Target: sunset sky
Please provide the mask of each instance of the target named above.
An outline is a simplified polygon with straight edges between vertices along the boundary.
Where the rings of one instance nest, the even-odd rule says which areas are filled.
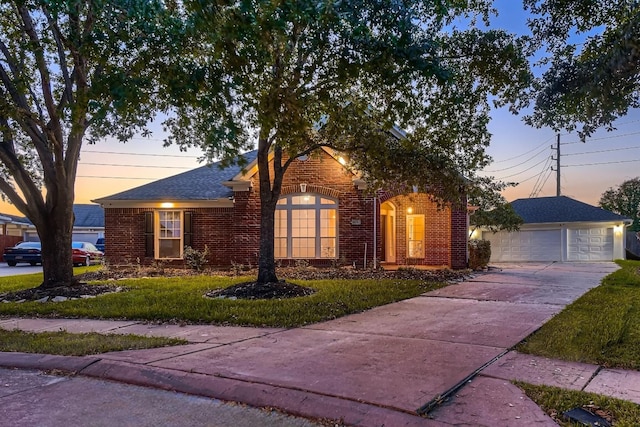
[[[177,147],[162,148],[163,134],[158,125],[150,138],[136,138],[125,144],[109,140],[93,145],[85,145],[82,151],[76,184],[76,203],[84,203],[201,166],[197,159],[201,153],[198,149],[180,153]],[[628,115],[619,119],[616,124],[617,130],[611,132],[599,131],[584,143],[579,142],[576,134],[561,134],[561,190],[562,194],[596,206],[602,193],[609,188],[617,186],[625,180],[640,176],[640,111],[634,110]],[[556,173],[549,168],[556,163],[550,159],[556,153],[549,148],[556,142],[556,135],[551,129],[534,129],[523,124],[520,116],[514,116],[505,110],[498,110],[493,113],[490,127],[492,142],[488,152],[494,159],[494,163],[487,169],[487,174],[502,180],[520,182],[519,186],[505,190],[504,196],[510,201],[520,198],[550,196],[556,195]],[[495,3],[501,13],[494,21],[494,26],[518,33],[525,32],[526,17],[518,0],[500,0]],[[0,212],[21,215],[11,204],[0,202]]]

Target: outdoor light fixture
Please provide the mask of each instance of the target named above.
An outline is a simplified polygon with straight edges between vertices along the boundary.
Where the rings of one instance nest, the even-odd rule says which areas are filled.
[[[161,209],[162,208],[172,208],[176,205],[174,203],[170,202],[164,202],[160,204]]]
[[[619,235],[621,235],[623,230],[623,226],[621,225],[615,225],[614,228],[614,234]]]
[[[307,184],[305,183],[301,183],[300,186],[300,190],[302,193],[306,192],[307,186]]]
[[[407,209],[407,213],[411,214],[413,212],[413,208],[411,207],[410,207]]]

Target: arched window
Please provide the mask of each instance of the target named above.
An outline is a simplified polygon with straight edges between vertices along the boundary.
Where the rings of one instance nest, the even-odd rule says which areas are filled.
[[[337,210],[338,204],[336,200],[320,195],[309,193],[298,193],[284,196],[279,200],[276,208],[275,225],[275,258],[296,258],[307,259],[322,258],[329,259],[337,257]]]

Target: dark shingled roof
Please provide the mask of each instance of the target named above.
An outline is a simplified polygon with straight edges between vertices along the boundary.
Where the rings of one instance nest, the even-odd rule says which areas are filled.
[[[233,190],[222,185],[223,182],[228,181],[241,172],[242,168],[236,164],[223,169],[219,168],[219,162],[173,176],[162,179],[116,194],[98,199],[99,202],[121,200],[214,200],[233,196]],[[243,154],[248,165],[257,157],[257,150]]]
[[[74,204],[73,209],[75,217],[74,227],[100,228],[104,228],[104,210],[99,204]]]
[[[628,218],[603,209],[563,196],[557,197],[549,197],[522,199],[514,200],[511,204],[516,213],[523,218],[525,224],[540,223],[592,222],[622,221]]]
[[[7,217],[11,219],[11,222],[16,223],[20,223],[27,224],[31,225],[31,221],[30,221],[25,217],[19,216],[17,215],[0,213],[1,216]]]
[[[73,208],[75,219],[74,227],[97,228],[104,228],[104,210],[99,204],[74,204]],[[20,216],[8,214],[0,214],[0,215],[8,217],[15,223],[22,223],[32,225],[32,223],[28,218]]]

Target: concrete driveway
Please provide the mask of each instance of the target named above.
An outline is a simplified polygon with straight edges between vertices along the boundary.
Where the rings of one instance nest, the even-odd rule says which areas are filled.
[[[619,267],[613,263],[530,263],[504,265],[467,281],[406,300],[335,320],[289,330],[244,328],[245,334],[226,333],[224,327],[197,325],[197,333],[213,339],[181,347],[103,354],[81,361],[73,370],[86,375],[198,394],[260,406],[279,407],[290,413],[311,417],[341,419],[351,425],[440,425],[463,424],[478,425],[478,419],[458,409],[470,403],[462,402],[439,409],[432,414],[439,423],[415,416],[417,409],[430,407],[450,391],[464,385],[481,369],[502,356],[512,347],[585,292],[599,284],[602,278]],[[509,389],[509,402],[491,402],[501,407],[497,414],[511,420],[518,419],[519,425],[538,422],[544,425],[551,420],[506,381],[485,379],[486,390]],[[142,325],[123,322],[109,327],[109,333],[167,334],[157,325]],[[511,425],[503,420],[492,420],[500,425]],[[47,357],[47,365],[58,363]],[[180,332],[183,337],[189,326]]]

